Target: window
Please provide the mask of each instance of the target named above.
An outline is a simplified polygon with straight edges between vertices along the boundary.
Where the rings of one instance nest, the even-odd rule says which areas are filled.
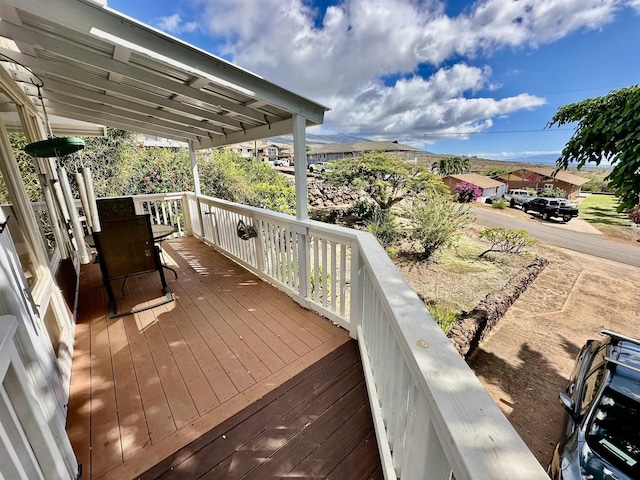
[[[604,378],[605,368],[600,368],[589,375],[585,380],[582,392],[581,408],[580,412],[582,416],[587,413],[601,385]]]
[[[640,404],[610,388],[606,388],[594,413],[586,432],[586,439],[591,449],[621,470],[631,478],[636,478],[640,470],[640,430],[636,427],[640,421]]]

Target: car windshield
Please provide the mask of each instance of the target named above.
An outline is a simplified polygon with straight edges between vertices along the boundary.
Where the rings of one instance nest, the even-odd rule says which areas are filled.
[[[622,471],[634,478],[640,473],[640,428],[640,403],[607,387],[603,393],[599,403],[594,412],[586,432],[586,440],[592,451]]]

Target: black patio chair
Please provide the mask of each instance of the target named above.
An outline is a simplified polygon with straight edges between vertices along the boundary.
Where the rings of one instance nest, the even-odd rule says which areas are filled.
[[[132,216],[117,216],[102,219],[102,231],[94,233],[95,243],[99,258],[104,283],[108,294],[110,306],[110,317],[114,318],[146,310],[173,301],[173,296],[166,282],[160,257],[154,241],[149,215],[134,215]],[[135,275],[152,273],[158,271],[166,298],[156,303],[137,309],[120,313],[116,312],[116,302],[112,282],[119,279],[123,279],[123,297],[127,279]]]

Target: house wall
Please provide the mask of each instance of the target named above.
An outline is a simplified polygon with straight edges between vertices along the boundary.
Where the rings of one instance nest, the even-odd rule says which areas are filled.
[[[523,180],[519,177],[515,177],[511,176],[508,180],[509,189],[520,189],[531,188],[537,190],[547,188],[560,188],[567,194],[567,198],[572,199],[577,198],[581,190],[581,187],[576,185],[570,184],[557,179],[551,179],[547,178],[537,181],[527,180]]]

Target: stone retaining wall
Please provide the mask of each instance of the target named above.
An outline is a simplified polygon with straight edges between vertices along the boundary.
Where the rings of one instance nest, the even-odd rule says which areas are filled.
[[[321,181],[308,182],[308,195],[309,203],[312,209],[320,209],[332,207],[349,205],[358,200],[365,197],[364,192],[359,192],[345,186],[338,187],[327,184]]]
[[[504,315],[508,309],[537,277],[547,264],[548,260],[541,258],[536,258],[533,262],[516,275],[501,289],[488,295],[464,320],[457,322],[449,332],[448,336],[460,354],[465,358],[469,356]]]

